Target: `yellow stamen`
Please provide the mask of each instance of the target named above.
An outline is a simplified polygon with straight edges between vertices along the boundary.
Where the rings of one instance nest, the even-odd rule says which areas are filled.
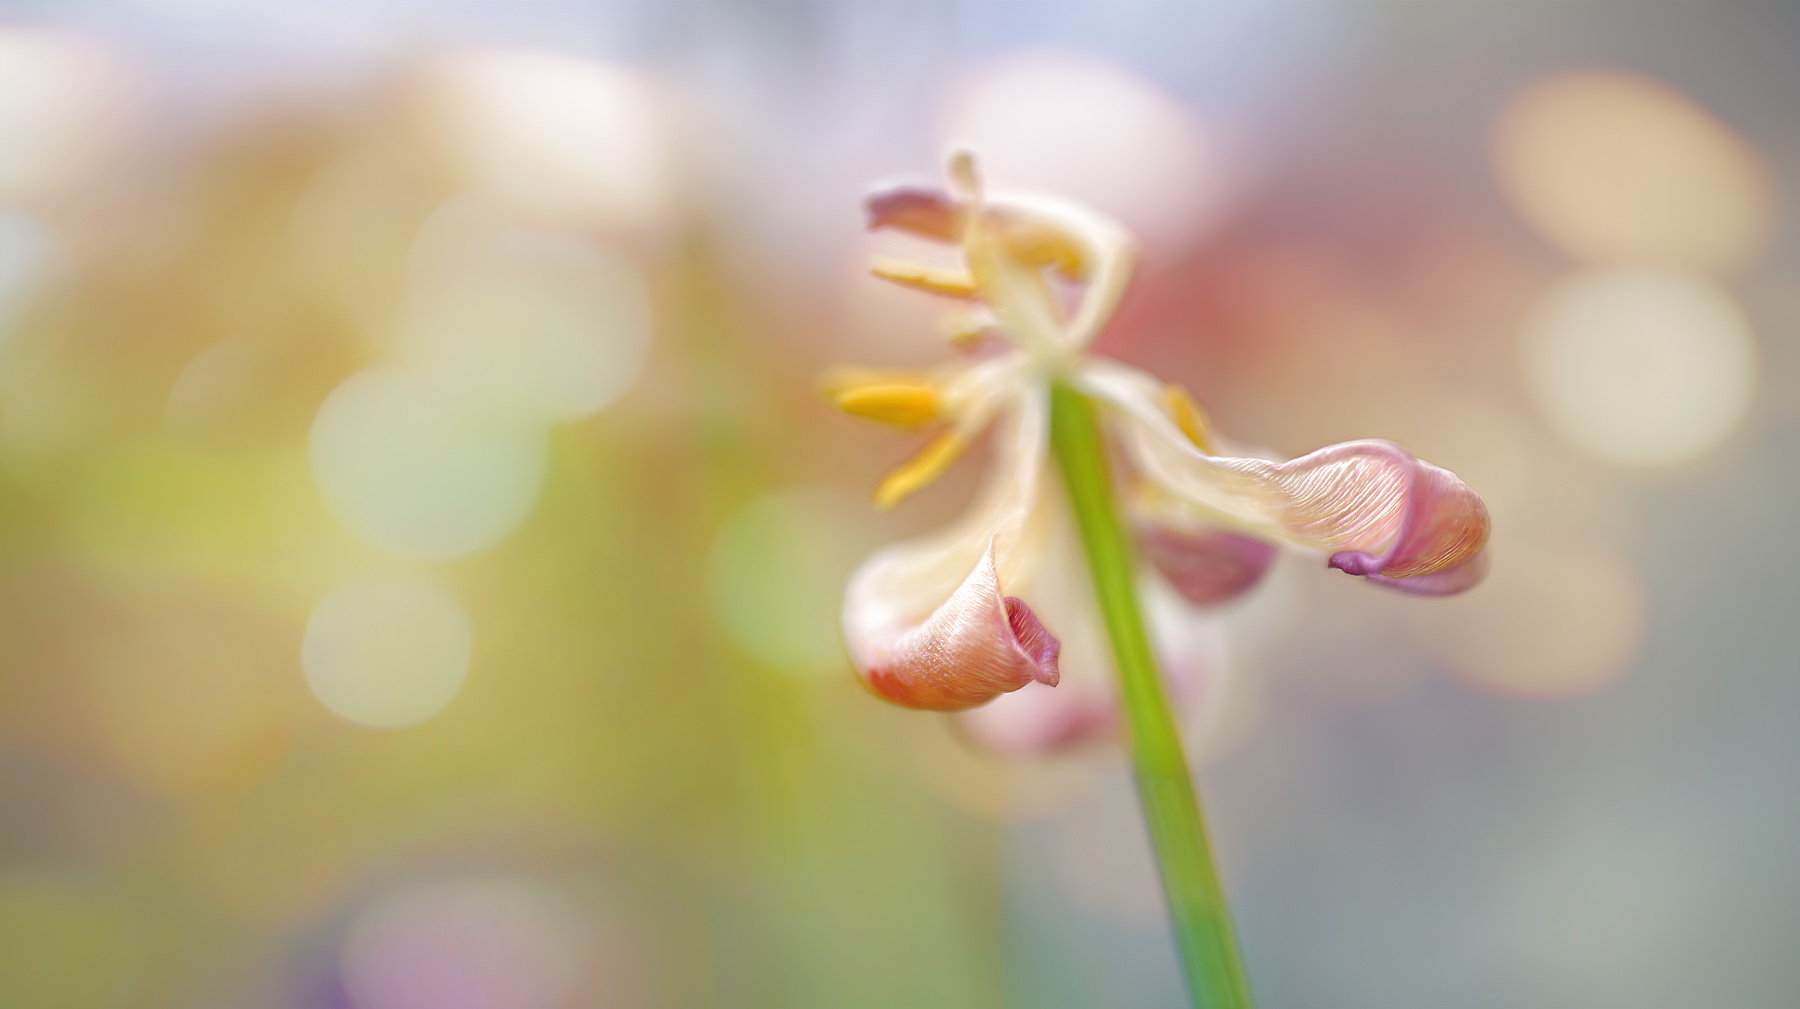
[[[876,510],[886,511],[934,481],[966,448],[965,440],[953,430],[936,437],[910,459],[888,473],[877,487],[873,500]]]
[[[877,256],[871,263],[871,273],[877,277],[911,288],[945,296],[969,299],[977,297],[978,293],[974,279],[964,271],[931,267]]]
[[[854,367],[833,368],[822,377],[821,386],[825,396],[844,412],[907,428],[918,427],[937,419],[941,399],[938,380],[927,372],[882,370]]]
[[[835,393],[834,403],[843,412],[904,428],[917,428],[938,418],[939,394],[932,385],[908,383],[870,383],[847,388]]]
[[[1163,389],[1164,405],[1171,418],[1184,434],[1205,454],[1215,454],[1209,435],[1210,426],[1204,411],[1193,399],[1186,389],[1178,385],[1170,384]]]

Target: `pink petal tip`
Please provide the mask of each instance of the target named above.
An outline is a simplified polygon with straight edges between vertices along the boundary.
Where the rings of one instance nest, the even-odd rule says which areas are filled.
[[[906,707],[946,711],[965,710],[1034,682],[1053,687],[1059,682],[1060,642],[1045,628],[1025,601],[1002,594],[991,548],[952,596],[919,625],[903,630],[884,641],[853,642],[852,652],[869,688],[883,698]]]
[[[940,190],[917,186],[897,186],[878,190],[865,199],[868,230],[895,229],[936,241],[953,242],[959,238],[961,210],[954,197]]]
[[[1393,443],[1372,440],[1327,447],[1295,463],[1335,454],[1355,454],[1384,464],[1392,479],[1369,481],[1364,489],[1381,488],[1366,498],[1374,508],[1393,507],[1398,520],[1388,546],[1379,553],[1354,549],[1332,553],[1328,566],[1391,588],[1423,595],[1449,595],[1474,587],[1486,575],[1487,565],[1483,551],[1490,531],[1490,519],[1481,498],[1453,473],[1417,459]]]

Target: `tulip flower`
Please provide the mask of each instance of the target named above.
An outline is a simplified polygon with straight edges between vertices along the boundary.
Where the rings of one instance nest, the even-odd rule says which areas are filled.
[[[954,270],[881,260],[873,271],[885,279],[963,303],[948,329],[961,357],[929,373],[839,372],[829,390],[840,409],[897,426],[934,431],[925,447],[879,482],[874,503],[888,509],[936,478],[987,428],[997,427],[992,471],[974,507],[947,530],[879,550],[851,576],[841,619],[850,657],[869,688],[889,701],[915,708],[960,712],[971,732],[1014,749],[1044,748],[1105,731],[1116,719],[1110,682],[1094,657],[1068,664],[1058,628],[1043,604],[1072,595],[1052,571],[1073,526],[1087,555],[1091,592],[1110,641],[1136,777],[1190,995],[1196,1007],[1248,1009],[1250,990],[1176,724],[1163,691],[1193,694],[1191,666],[1175,641],[1194,618],[1157,600],[1175,594],[1193,605],[1214,605],[1251,589],[1279,546],[1323,556],[1330,567],[1404,593],[1439,595],[1467,590],[1485,574],[1488,519],[1483,503],[1461,480],[1384,440],[1345,441],[1284,462],[1230,450],[1184,390],[1087,351],[1116,308],[1130,274],[1133,244],[1119,225],[1076,203],[1052,197],[985,192],[971,155],[951,158],[948,190],[912,187],[881,189],[868,199],[869,223],[957,246],[963,263]],[[1109,440],[1124,448],[1128,519],[1120,519]],[[1068,495],[1060,498],[1046,474],[1054,457]],[[1086,626],[1060,628],[1072,641]]]
[[[1045,626],[1032,604],[1048,539],[1070,535],[1049,479],[1051,387],[1060,382],[1099,403],[1103,425],[1125,450],[1135,491],[1127,497],[1140,555],[1172,589],[1194,605],[1216,605],[1254,587],[1273,557],[1273,545],[1325,556],[1330,567],[1406,593],[1447,594],[1470,588],[1483,576],[1488,518],[1482,502],[1460,479],[1383,440],[1350,441],[1282,462],[1229,452],[1186,391],[1087,350],[1118,304],[1130,274],[1133,245],[1119,225],[1076,203],[1051,197],[984,192],[970,155],[952,159],[949,190],[909,187],[880,189],[867,200],[870,228],[892,228],[960,247],[962,270],[877,261],[876,276],[964,303],[949,327],[959,358],[928,374],[844,370],[832,378],[829,391],[842,410],[904,428],[930,428],[936,433],[914,457],[886,475],[875,492],[876,507],[891,507],[937,478],[985,428],[998,428],[988,485],[970,511],[946,531],[881,549],[851,576],[842,615],[844,637],[857,670],[875,693],[902,706],[947,711],[970,709],[1032,684],[1055,689],[1064,675],[1057,628]],[[1081,737],[1107,719],[1036,703],[1066,729],[1027,734],[1051,744]]]

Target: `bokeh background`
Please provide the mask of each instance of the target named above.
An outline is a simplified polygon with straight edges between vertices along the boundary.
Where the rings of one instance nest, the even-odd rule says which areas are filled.
[[[12,1009],[572,1009],[576,1007],[1163,1007],[1183,1002],[1129,778],[1113,746],[1024,761],[973,752],[940,718],[882,706],[856,686],[834,631],[841,580],[868,549],[956,515],[979,476],[969,463],[891,516],[869,513],[867,491],[909,444],[829,413],[815,380],[831,364],[907,365],[942,359],[932,303],[867,279],[858,198],[873,178],[929,175],[952,141],[980,150],[992,182],[1064,191],[1121,217],[1144,241],[1142,272],[1102,349],[1190,387],[1227,434],[1289,455],[1352,437],[1389,437],[1467,478],[1495,516],[1491,582],[1456,600],[1402,599],[1292,557],[1251,600],[1211,615],[1229,698],[1192,746],[1256,988],[1268,1007],[1764,1007],[1798,1004],[1800,703],[1793,575],[1800,558],[1800,267],[1785,216],[1800,169],[1800,9],[1774,3],[940,2],[10,0],[0,6],[0,1005]]]

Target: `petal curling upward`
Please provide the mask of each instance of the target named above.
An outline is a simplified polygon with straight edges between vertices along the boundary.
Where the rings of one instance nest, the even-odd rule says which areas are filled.
[[[1487,576],[1490,564],[1490,553],[1484,549],[1463,563],[1440,571],[1397,578],[1376,574],[1364,576],[1368,581],[1411,594],[1420,595],[1450,595],[1460,593],[1476,586]]]
[[[959,524],[936,535],[897,544],[876,553],[857,570],[847,587],[842,617],[845,639],[854,665],[874,693],[902,705],[937,710],[963,710],[1034,682],[1055,685],[1059,680],[1059,643],[1022,599],[1007,594],[1002,586],[1022,583],[1042,533],[1035,523],[1048,428],[1041,389],[1013,395],[1020,403],[1009,414],[997,443],[997,468],[978,503]]]
[[[1481,499],[1454,474],[1414,457],[1393,442],[1367,441],[1331,446],[1292,462],[1298,464],[1321,457],[1314,465],[1333,465],[1327,458],[1347,458],[1358,454],[1387,475],[1369,481],[1403,504],[1396,529],[1383,550],[1349,549],[1334,553],[1327,563],[1334,568],[1419,594],[1451,594],[1473,586],[1486,572],[1484,548],[1489,529],[1488,515]]]
[[[1115,738],[1122,725],[1114,662],[1092,595],[1080,569],[1070,570],[1053,562],[1033,580],[1032,594],[1045,618],[1069,631],[1061,659],[1062,680],[1054,690],[1034,685],[1000,696],[984,706],[957,714],[955,722],[964,738],[990,752],[1011,757],[1042,755]],[[1221,627],[1183,600],[1170,585],[1148,573],[1138,581],[1140,596],[1165,690],[1181,724],[1197,738],[1205,736],[1219,713],[1226,681]],[[1046,576],[1063,585],[1046,584]]]
[[[924,623],[883,638],[867,639],[855,643],[857,664],[871,690],[886,699],[905,706],[930,710],[953,711],[974,707],[1035,681],[1054,687],[1059,679],[1058,660],[1060,645],[1022,600],[1002,593],[992,545],[960,586]]]

